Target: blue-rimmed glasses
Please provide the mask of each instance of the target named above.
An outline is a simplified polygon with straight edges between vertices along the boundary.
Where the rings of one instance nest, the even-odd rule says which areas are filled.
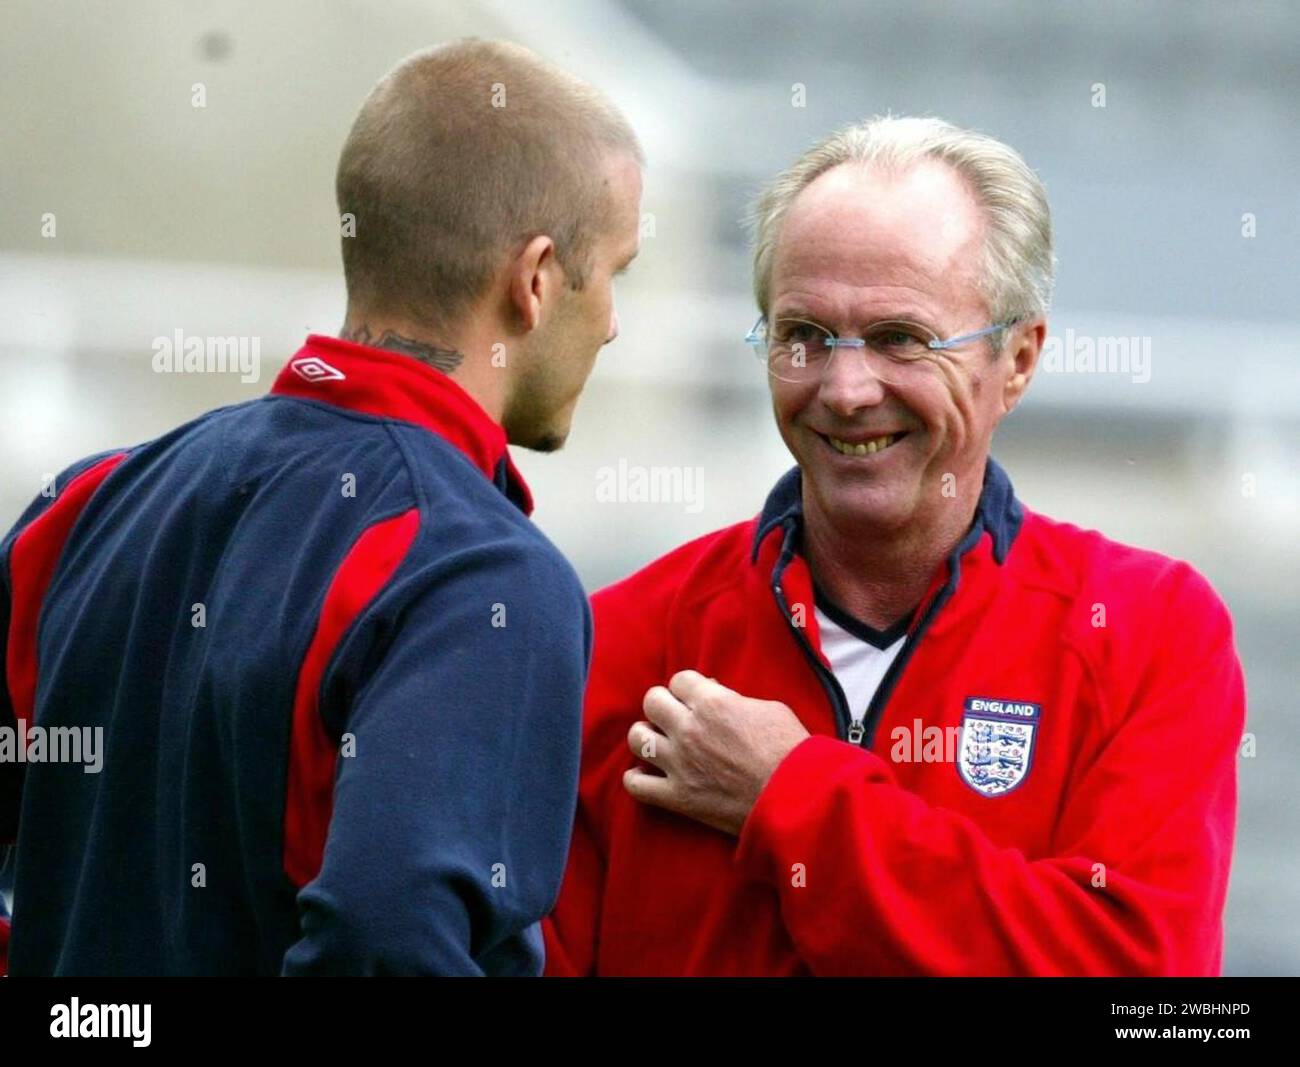
[[[781,317],[769,324],[761,315],[745,339],[754,349],[757,356],[766,363],[771,374],[781,380],[797,383],[820,379],[837,347],[867,348],[899,363],[912,362],[935,351],[942,351],[1004,330],[1015,323],[1015,319],[943,340],[927,327],[905,320],[887,320],[874,323],[865,329],[860,337],[839,337],[818,323],[795,317]]]

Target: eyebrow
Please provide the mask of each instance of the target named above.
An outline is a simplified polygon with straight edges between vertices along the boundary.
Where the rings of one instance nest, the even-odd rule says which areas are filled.
[[[809,321],[830,329],[828,324],[830,316],[817,315],[801,305],[794,305],[772,313],[772,319],[785,318],[794,318]],[[935,327],[931,325],[930,317],[913,312],[906,313],[898,312],[881,315],[871,320],[869,324],[897,321],[922,326],[933,331]]]
[[[774,310],[771,314],[771,318],[774,320],[778,318],[795,318],[818,322],[823,322],[823,317],[813,313],[807,309],[799,305],[793,305],[789,307],[783,308],[779,311]]]

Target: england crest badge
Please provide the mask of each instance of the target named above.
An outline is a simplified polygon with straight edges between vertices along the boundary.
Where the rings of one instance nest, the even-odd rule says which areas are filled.
[[[957,768],[963,780],[981,795],[992,797],[1004,795],[1020,785],[1030,769],[1041,709],[1037,704],[971,696],[966,699]]]

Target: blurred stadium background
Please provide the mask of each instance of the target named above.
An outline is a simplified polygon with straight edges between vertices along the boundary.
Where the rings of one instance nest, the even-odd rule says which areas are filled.
[[[1300,12],[1294,4],[981,2],[969,4],[662,0],[339,0],[134,0],[102,6],[59,0],[9,0],[0,44],[0,430],[0,529],[7,529],[47,475],[81,455],[148,438],[210,407],[260,396],[308,331],[336,333],[344,310],[332,179],[338,150],[358,105],[376,78],[413,49],[467,34],[515,39],[601,86],[628,112],[648,150],[643,255],[618,292],[622,337],[604,352],[564,452],[517,457],[539,500],[536,517],[595,589],[698,533],[751,516],[789,460],[770,422],[763,371],[740,340],[755,318],[741,215],[756,186],[833,128],[878,112],[933,113],[1015,145],[1046,180],[1054,210],[1060,271],[1051,334],[1149,338],[1150,381],[1121,373],[1042,373],[994,446],[1026,503],[1040,511],[1191,561],[1209,577],[1234,610],[1258,755],[1241,761],[1239,835],[1228,910],[1226,974],[1300,974],[1299,686],[1300,545],[1300,300],[1297,296],[1300,148]],[[184,334],[261,338],[261,377],[154,374],[152,340]],[[700,469],[697,504],[598,501],[600,472],[620,463]],[[191,106],[194,83],[205,85],[206,108]],[[42,236],[45,213],[55,214],[56,236]]]

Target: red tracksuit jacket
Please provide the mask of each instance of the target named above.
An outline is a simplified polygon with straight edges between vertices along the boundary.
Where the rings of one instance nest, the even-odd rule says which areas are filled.
[[[1244,726],[1244,689],[1228,612],[1204,578],[1187,565],[1030,512],[1020,505],[1004,472],[990,459],[972,529],[934,577],[902,648],[868,710],[862,743],[848,743],[845,700],[819,648],[810,571],[800,553],[800,483],[797,468],[780,480],[758,518],[689,543],[593,597],[596,637],[586,703],[579,804],[570,859],[558,905],[546,925],[548,974],[1185,975],[1218,973],[1236,807],[1236,754]],[[778,766],[737,838],[630,799],[621,776],[635,761],[625,741],[647,688],[694,668],[747,696],[786,702],[812,733]]]

